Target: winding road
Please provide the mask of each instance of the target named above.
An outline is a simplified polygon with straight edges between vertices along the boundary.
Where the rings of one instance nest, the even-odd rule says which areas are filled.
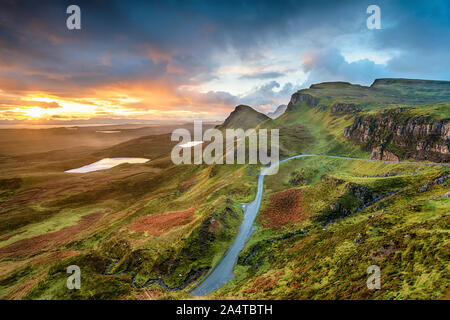
[[[210,273],[196,286],[189,292],[195,296],[202,296],[215,291],[234,278],[233,270],[236,261],[240,252],[244,247],[251,235],[254,229],[253,224],[258,212],[262,200],[264,176],[272,169],[280,164],[293,159],[308,157],[323,157],[339,159],[396,164],[417,165],[440,166],[450,167],[450,164],[417,162],[399,162],[346,157],[327,155],[303,154],[293,156],[282,160],[274,164],[270,167],[264,168],[258,176],[257,194],[255,198],[251,203],[243,205],[244,213],[244,217],[238,234],[231,246],[225,255]]]

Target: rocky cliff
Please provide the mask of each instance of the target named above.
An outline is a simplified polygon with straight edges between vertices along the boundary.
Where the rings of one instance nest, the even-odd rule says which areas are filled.
[[[359,112],[363,109],[362,108],[352,103],[341,103],[337,102],[333,104],[331,109],[331,113],[336,114],[351,114]]]
[[[306,104],[309,107],[314,107],[318,105],[320,99],[312,96],[313,95],[298,92],[293,94],[287,108],[287,111],[295,109],[296,105]]]
[[[405,108],[397,108],[385,110],[373,115],[360,116],[355,119],[353,124],[345,129],[344,136],[353,141],[362,144],[367,151],[371,152],[371,157],[375,159],[397,161],[400,159],[413,158],[419,160],[428,160],[438,162],[450,162],[450,119],[440,120],[429,117],[417,115]]]

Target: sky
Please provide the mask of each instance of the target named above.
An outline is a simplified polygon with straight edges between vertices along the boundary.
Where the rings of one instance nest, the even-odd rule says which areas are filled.
[[[450,80],[450,0],[409,1],[320,1],[256,1],[131,1],[100,0],[82,1],[27,1],[1,0],[0,5],[0,121],[38,120],[43,121],[64,121],[114,119],[137,119],[157,121],[170,120],[223,120],[238,104],[245,104],[267,113],[281,104],[288,104],[291,94],[316,82],[341,81],[369,85],[377,78],[389,77]],[[68,30],[66,8],[74,3],[81,8],[81,30]],[[379,5],[381,14],[381,29],[368,29],[366,23],[368,17],[367,8],[371,4]]]

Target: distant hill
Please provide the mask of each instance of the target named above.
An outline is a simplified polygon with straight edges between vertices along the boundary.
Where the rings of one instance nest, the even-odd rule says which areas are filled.
[[[245,129],[254,128],[261,124],[261,123],[271,121],[271,119],[266,115],[257,111],[250,107],[245,105],[239,105],[230,114],[225,120],[222,125],[221,125],[216,128],[223,129],[231,129],[240,128]]]
[[[394,79],[387,78],[383,79],[376,79],[370,87],[344,82],[326,82],[312,85],[307,89],[302,89],[296,92],[292,97],[291,102],[299,101],[302,95],[309,95],[319,100],[322,105],[329,105],[336,101],[344,103],[350,103],[359,104],[368,107],[385,107],[392,104],[403,104],[410,105],[438,103],[450,101],[450,81],[419,80],[413,79]]]
[[[279,105],[276,110],[267,114],[270,118],[275,119],[281,115],[286,111],[287,107],[287,105]]]
[[[438,162],[450,162],[450,81],[441,81],[406,79],[376,79],[370,87],[352,84],[345,82],[328,82],[311,85],[309,89],[302,89],[292,95],[287,110],[284,115],[276,120],[279,127],[294,122],[300,125],[307,125],[314,121],[304,119],[309,111],[313,112],[316,124],[322,126],[324,131],[329,131],[334,138],[327,142],[328,146],[337,145],[343,136],[355,144],[361,146],[365,151],[370,152],[372,158],[396,161],[411,158],[418,160],[428,160]]]

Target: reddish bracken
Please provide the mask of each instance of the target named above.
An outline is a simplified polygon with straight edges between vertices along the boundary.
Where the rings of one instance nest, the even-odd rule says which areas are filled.
[[[142,217],[135,220],[131,223],[130,229],[134,231],[141,232],[145,232],[149,235],[158,235],[166,232],[170,229],[174,227],[181,226],[189,223],[194,220],[195,207],[184,211],[172,212],[147,216]]]
[[[258,222],[265,227],[280,227],[288,224],[297,223],[305,220],[307,216],[303,213],[302,206],[302,191],[298,189],[289,189],[274,194],[270,197],[270,201],[266,209],[262,211],[258,218]]]
[[[106,212],[98,212],[91,214],[82,217],[76,225],[64,227],[57,231],[44,234],[20,240],[4,247],[0,248],[0,258],[15,257],[22,258],[39,252],[45,249],[50,249],[51,247],[59,245],[64,242],[73,239],[75,235],[84,231],[92,227]]]
[[[269,292],[274,288],[278,287],[279,285],[279,281],[284,274],[284,271],[280,271],[275,274],[271,276],[261,276],[257,277],[255,281],[253,283],[252,287],[245,290],[244,292],[247,294],[259,293],[264,292]]]

